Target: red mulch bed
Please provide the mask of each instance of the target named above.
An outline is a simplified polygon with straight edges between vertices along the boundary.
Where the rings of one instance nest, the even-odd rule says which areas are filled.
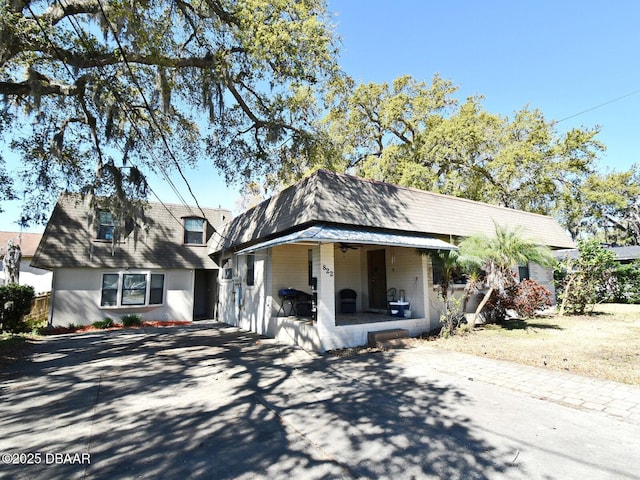
[[[91,325],[74,328],[60,327],[45,330],[41,333],[44,335],[53,335],[73,333],[78,333],[94,331],[113,330],[119,330],[127,328],[159,327],[189,325],[193,323],[190,321],[145,321],[140,325],[125,327],[121,324],[116,324],[112,327],[104,329],[97,328]]]

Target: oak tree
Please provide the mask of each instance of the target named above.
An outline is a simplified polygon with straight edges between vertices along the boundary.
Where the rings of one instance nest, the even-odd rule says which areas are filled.
[[[228,181],[253,178],[277,168],[282,157],[304,155],[312,137],[311,130],[317,91],[337,74],[335,40],[323,0],[3,0],[0,6],[0,93],[2,97],[0,131],[2,138],[20,157],[22,167],[17,171],[0,168],[1,194],[5,199],[21,192],[11,189],[10,176],[23,180],[29,220],[45,221],[50,201],[60,189],[110,195],[125,206],[128,199],[144,198],[146,191],[145,174],[154,171],[170,179],[188,165],[204,159],[213,162]]]
[[[326,146],[312,167],[318,166],[356,173],[365,177],[558,217],[573,233],[582,219],[574,214],[576,198],[586,178],[593,174],[598,155],[605,147],[597,140],[598,128],[575,128],[562,132],[538,110],[525,107],[515,112],[510,117],[491,113],[484,108],[482,97],[471,97],[460,103],[456,98],[457,86],[435,74],[430,83],[418,81],[410,76],[399,77],[391,83],[371,83],[356,85],[352,80],[335,84],[333,107],[323,121],[326,134]]]

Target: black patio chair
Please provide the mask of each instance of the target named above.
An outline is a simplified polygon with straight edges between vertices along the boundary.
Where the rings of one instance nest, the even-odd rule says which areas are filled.
[[[343,289],[339,291],[340,301],[340,313],[356,313],[356,304],[357,294],[354,290],[350,289]]]

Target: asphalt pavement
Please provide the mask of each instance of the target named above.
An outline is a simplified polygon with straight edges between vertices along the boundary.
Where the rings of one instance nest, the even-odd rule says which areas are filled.
[[[94,479],[165,478],[250,479],[412,478],[481,479],[639,479],[640,388],[434,349],[426,345],[342,358],[309,352],[208,320],[188,326],[95,332],[48,337],[36,343],[30,356],[0,372],[0,478]]]

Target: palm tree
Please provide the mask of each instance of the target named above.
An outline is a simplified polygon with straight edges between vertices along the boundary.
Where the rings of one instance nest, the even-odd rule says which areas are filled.
[[[494,291],[502,292],[516,282],[511,270],[513,266],[525,264],[532,262],[544,266],[553,265],[554,259],[549,248],[541,245],[523,236],[521,228],[509,229],[495,223],[495,235],[491,237],[483,234],[474,235],[463,240],[459,246],[459,253],[466,263],[474,264],[486,272],[486,281],[489,288],[476,310],[474,318],[474,323]]]

